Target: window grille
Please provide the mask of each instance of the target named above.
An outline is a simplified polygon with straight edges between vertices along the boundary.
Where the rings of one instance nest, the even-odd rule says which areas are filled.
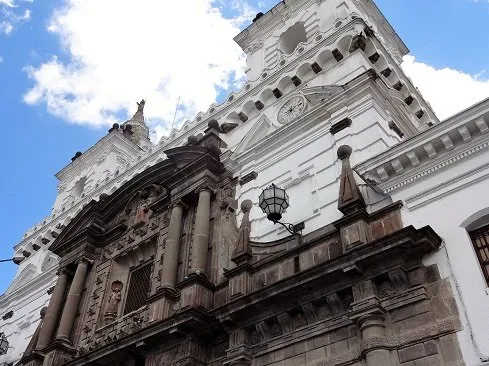
[[[484,226],[469,233],[475,250],[483,273],[487,284],[489,287],[489,225]]]
[[[129,286],[127,292],[126,301],[124,310],[124,314],[127,314],[138,309],[146,304],[148,297],[150,289],[150,283],[152,268],[152,263],[150,262],[146,264],[131,271],[130,276]]]

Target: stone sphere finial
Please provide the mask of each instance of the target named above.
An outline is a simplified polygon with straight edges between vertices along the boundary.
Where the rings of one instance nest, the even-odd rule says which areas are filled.
[[[208,127],[211,128],[215,128],[213,129],[219,130],[220,128],[218,121],[214,119],[211,119],[208,123]]]
[[[252,22],[255,22],[264,15],[263,12],[258,12],[254,19],[253,18]]]
[[[118,130],[120,126],[119,125],[118,123],[114,123],[112,126],[113,129]]]
[[[342,145],[338,148],[337,153],[337,157],[341,160],[347,159],[351,156],[352,150],[352,148],[348,145]]]
[[[198,141],[197,137],[193,135],[189,135],[191,136],[188,136],[188,144],[191,145],[196,145]]]
[[[47,311],[47,307],[46,306],[42,308],[41,307],[40,313],[40,317],[43,318],[44,318],[45,315]]]
[[[253,205],[251,200],[247,199],[243,201],[242,201],[241,205],[241,209],[243,213],[249,212],[251,210],[252,206]]]

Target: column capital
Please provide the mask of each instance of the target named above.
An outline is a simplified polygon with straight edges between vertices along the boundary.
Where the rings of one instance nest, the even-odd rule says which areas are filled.
[[[69,276],[73,274],[72,271],[69,270],[65,267],[61,267],[63,268],[59,268],[56,273],[57,276]]]
[[[93,265],[94,261],[94,260],[89,258],[85,256],[83,256],[76,261],[77,264],[86,263],[88,266]]]
[[[187,205],[179,198],[169,203],[169,209],[172,209],[176,207],[181,207],[182,209],[186,209],[187,207]]]
[[[207,183],[203,183],[195,189],[195,191],[198,195],[199,194],[202,192],[208,192],[212,195],[213,194],[215,194],[215,189],[214,189]]]

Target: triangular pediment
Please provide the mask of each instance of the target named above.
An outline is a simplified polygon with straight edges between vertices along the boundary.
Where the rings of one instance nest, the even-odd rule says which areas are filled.
[[[330,99],[337,94],[341,93],[345,89],[339,85],[327,85],[325,86],[318,86],[307,88],[302,90],[302,92],[309,102],[314,105],[326,102]]]
[[[13,292],[26,284],[36,276],[36,267],[33,263],[29,263],[22,271],[14,280],[5,293],[6,295]]]
[[[235,152],[237,154],[248,151],[250,147],[251,147],[263,139],[274,130],[271,122],[267,116],[262,116],[255,124],[236,147]]]

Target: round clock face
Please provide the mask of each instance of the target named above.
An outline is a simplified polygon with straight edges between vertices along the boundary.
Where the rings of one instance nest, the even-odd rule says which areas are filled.
[[[278,113],[278,121],[283,124],[288,123],[292,121],[298,117],[304,111],[305,107],[305,101],[301,96],[297,96],[292,98],[284,104],[281,108]]]

